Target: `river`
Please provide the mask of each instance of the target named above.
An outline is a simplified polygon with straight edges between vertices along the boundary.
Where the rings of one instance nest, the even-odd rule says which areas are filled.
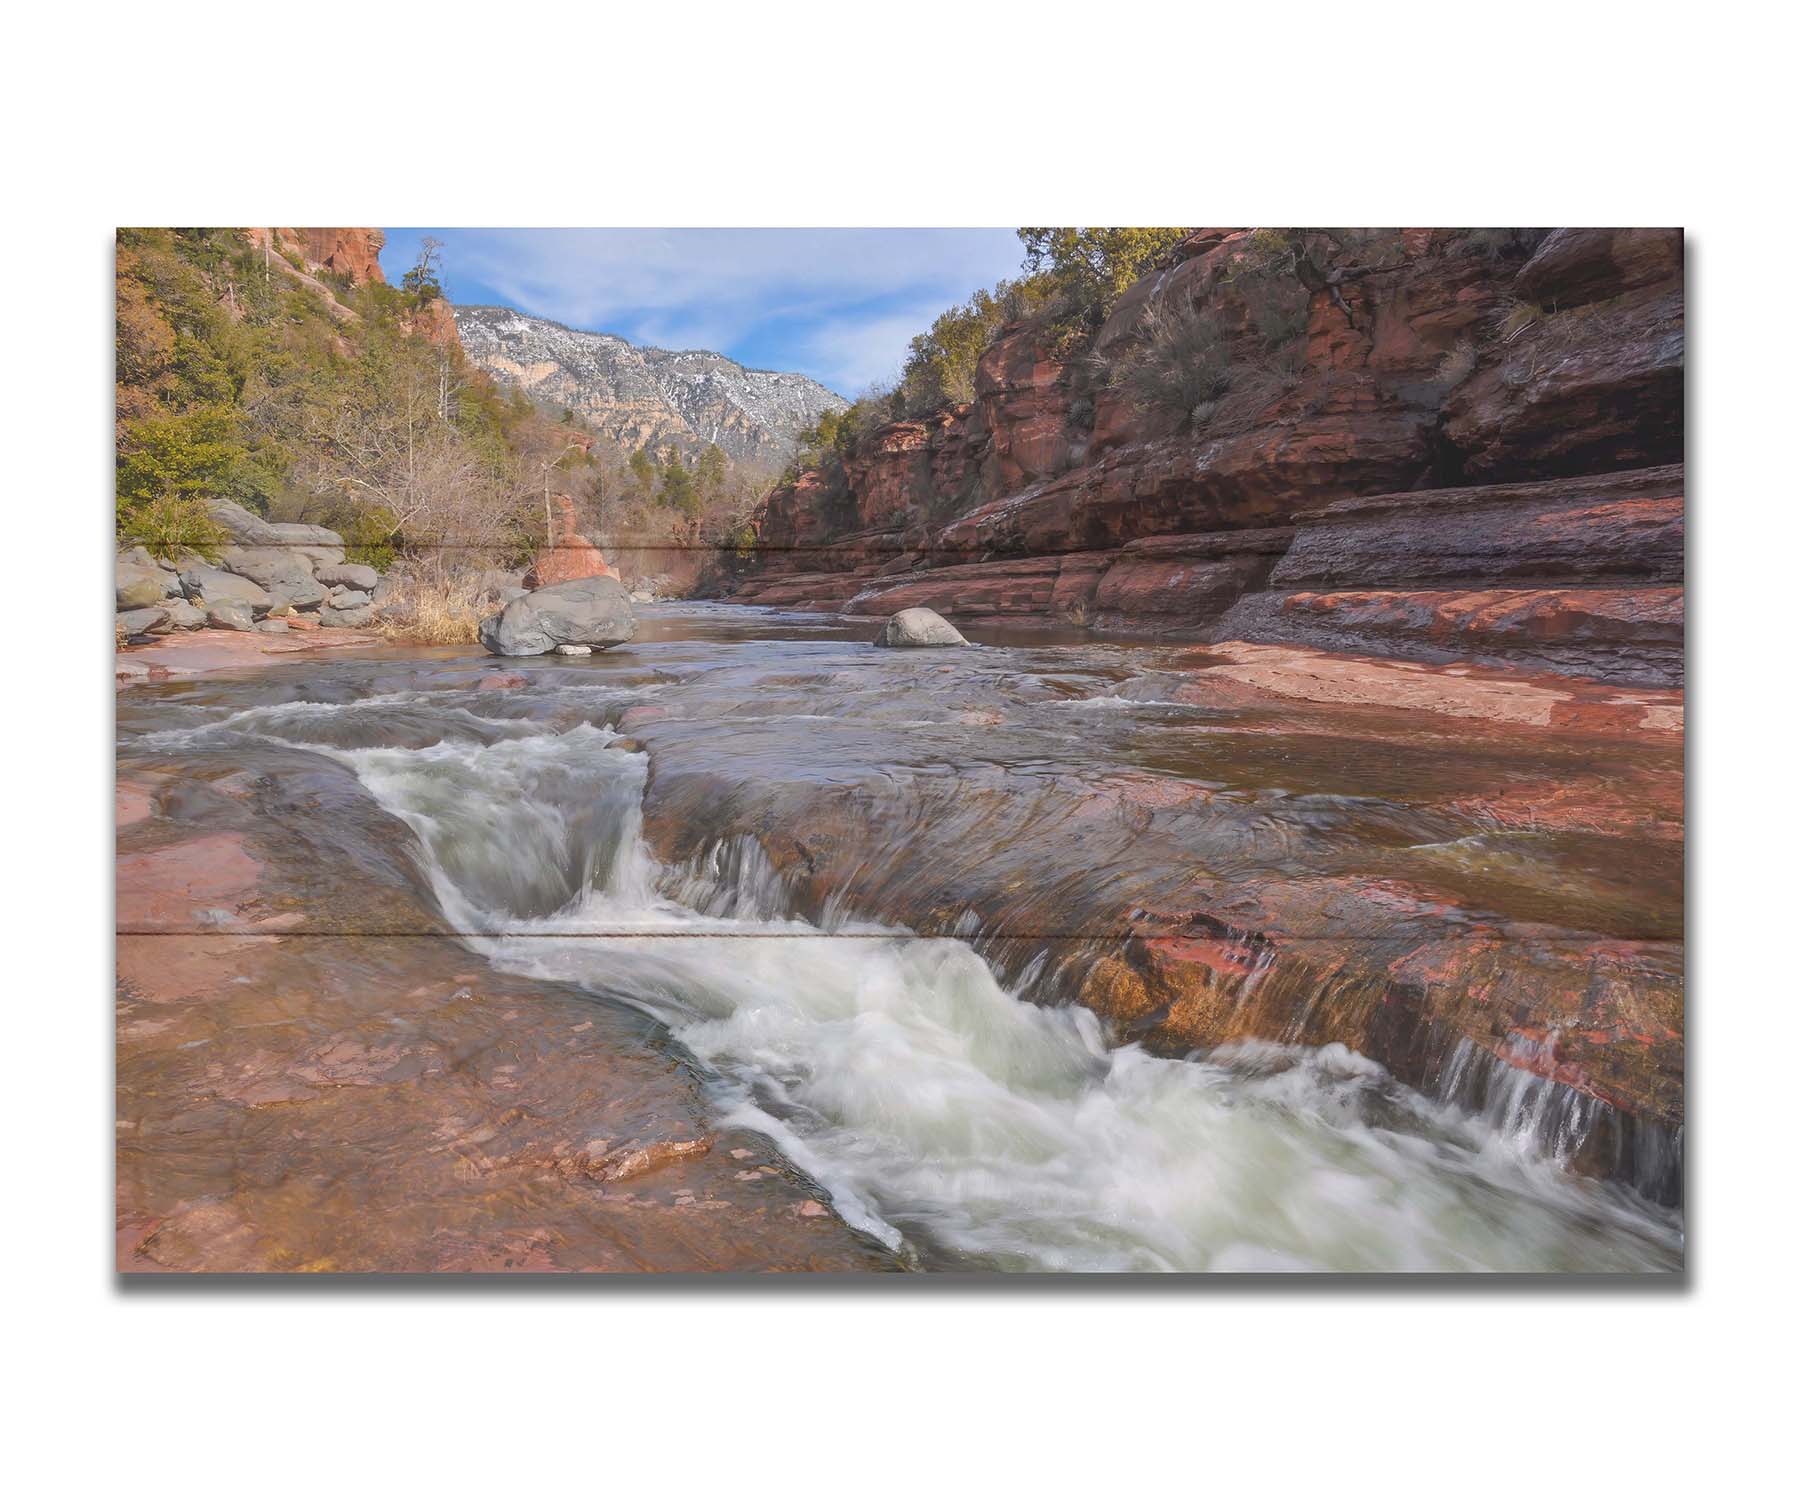
[[[878,652],[867,626],[718,606],[653,606],[631,646],[584,659],[501,662],[457,648],[369,652],[126,691],[119,700],[120,765],[293,764],[297,754],[348,766],[381,809],[413,830],[408,854],[457,940],[498,970],[580,985],[598,1005],[647,1013],[696,1061],[717,1121],[758,1132],[826,1191],[839,1216],[920,1270],[1657,1270],[1681,1265],[1679,1210],[1569,1169],[1583,1123],[1563,1094],[1516,1070],[1505,1088],[1417,1090],[1345,1045],[1246,1039],[1180,1056],[1126,1036],[1077,1003],[1071,952],[1106,942],[1106,933],[1008,928],[1014,916],[1127,879],[1129,862],[1168,864],[1166,824],[1132,814],[1103,820],[1045,800],[1048,787],[1206,789],[1212,878],[1271,879],[1267,849],[1280,849],[1278,874],[1340,869],[1352,855],[1385,870],[1430,871],[1470,896],[1538,921],[1547,905],[1585,932],[1637,930],[1679,908],[1679,875],[1648,854],[1626,872],[1578,835],[1525,839],[1464,825],[1410,790],[1462,774],[1439,754],[1352,765],[1172,696],[1185,653],[1161,647],[989,635],[968,652]],[[921,880],[909,861],[927,817],[1014,897],[930,923],[881,894]],[[798,797],[854,802],[825,865],[857,871],[821,897],[745,828],[775,829]],[[1185,870],[1165,867],[1151,881],[1178,890]]]

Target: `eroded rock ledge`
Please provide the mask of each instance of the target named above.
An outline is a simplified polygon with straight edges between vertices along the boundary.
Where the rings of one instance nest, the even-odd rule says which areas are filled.
[[[495,974],[441,926],[418,884],[404,826],[380,811],[343,766],[297,751],[278,775],[240,773],[223,764],[133,765],[118,784],[117,1267],[124,1272],[448,1272],[893,1270],[892,1258],[848,1229],[759,1136],[712,1129],[686,1062],[642,1019],[568,988]]]
[[[1033,772],[967,757],[948,775],[926,753],[915,767],[868,764],[851,728],[818,728],[813,764],[739,777],[706,750],[710,728],[651,708],[628,713],[625,726],[651,753],[645,831],[662,858],[678,862],[739,837],[753,838],[788,881],[796,907],[814,917],[844,909],[971,941],[1034,999],[1080,998],[1128,1039],[1172,1055],[1246,1038],[1351,1046],[1427,1093],[1478,1110],[1527,1112],[1549,1146],[1561,1141],[1578,1169],[1628,1182],[1660,1202],[1680,1201],[1683,1115],[1681,695],[1538,674],[1421,665],[1254,643],[1229,643],[1195,653],[1172,689],[1176,701],[1219,711],[1191,765],[1097,764],[1088,771]],[[1283,816],[1279,798],[1319,794],[1348,817]],[[997,727],[1012,710],[992,701],[960,712]],[[1383,835],[1386,802],[1406,807],[1406,835]],[[1423,845],[1412,831],[1422,817],[1439,831]]]
[[[1684,305],[1679,231],[1553,230],[1526,261],[1483,253],[1460,231],[1407,230],[1394,266],[1312,300],[1299,371],[1230,431],[1180,434],[1042,351],[1030,324],[1010,329],[982,358],[973,403],[879,429],[832,474],[808,472],[771,494],[759,529],[759,562],[731,593],[739,602],[873,615],[926,606],[955,620],[1088,625],[1132,633],[1306,643],[1434,662],[1460,658],[1658,686],[1681,681],[1682,627]],[[1169,266],[1130,290],[1098,339],[1102,351],[1126,346],[1147,302],[1194,305],[1236,328],[1244,322],[1232,273],[1246,249],[1247,232],[1197,232]]]

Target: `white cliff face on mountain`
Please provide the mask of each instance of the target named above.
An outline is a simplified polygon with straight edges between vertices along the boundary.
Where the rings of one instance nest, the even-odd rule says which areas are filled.
[[[454,309],[460,341],[470,360],[500,381],[517,385],[536,400],[569,407],[593,422],[602,433],[630,447],[675,445],[690,454],[714,442],[736,461],[774,468],[792,456],[796,436],[826,411],[844,408],[845,400],[810,378],[797,374],[749,369],[717,353],[639,347],[613,335],[585,332],[503,308],[473,305]]]

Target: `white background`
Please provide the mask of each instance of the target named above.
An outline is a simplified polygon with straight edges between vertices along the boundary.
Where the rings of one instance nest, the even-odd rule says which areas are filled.
[[[929,1495],[1751,1493],[1783,1483],[1793,1403],[1794,832],[1796,295],[1791,50],[1764,6],[1416,5],[939,5],[901,5],[424,7],[255,5],[31,8],[11,19],[1,317],[8,544],[0,556],[9,825],[4,1080],[7,1476],[18,1494],[226,1495],[651,1493]],[[111,231],[116,223],[819,224],[1187,223],[1684,224],[1691,235],[1691,1276],[1678,1288],[1059,1283],[682,1286],[121,1289],[111,1277],[110,641],[99,600],[109,578]]]

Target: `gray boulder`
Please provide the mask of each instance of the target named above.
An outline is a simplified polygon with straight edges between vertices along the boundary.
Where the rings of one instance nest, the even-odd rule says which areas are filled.
[[[580,645],[603,649],[630,640],[636,629],[627,593],[617,579],[602,576],[576,580],[538,589],[508,603],[501,612],[482,621],[478,632],[483,646],[493,654],[508,656],[543,655],[562,645]]]
[[[921,607],[904,609],[888,620],[873,644],[886,647],[930,647],[967,645],[965,638],[935,611]]]
[[[206,613],[178,596],[167,601],[161,606],[167,613],[170,627],[174,629],[187,630],[198,629],[206,623]]]
[[[371,593],[360,590],[338,587],[331,591],[329,602],[331,607],[338,610],[360,609],[373,603]]]
[[[309,566],[342,564],[344,557],[344,544],[340,534],[325,527],[301,523],[272,523],[229,500],[208,501],[208,510],[213,520],[230,535],[234,543],[241,546],[286,548],[305,558]]]
[[[132,638],[142,637],[168,628],[170,617],[167,609],[160,607],[146,607],[123,611],[116,615],[116,627]]]
[[[246,605],[227,602],[208,604],[205,616],[207,624],[210,628],[243,631],[251,631],[255,624],[251,609]]]
[[[319,564],[313,571],[319,583],[329,586],[339,585],[371,593],[380,581],[380,575],[374,568],[364,565],[345,562]]]
[[[349,628],[360,628],[370,624],[374,616],[374,610],[366,605],[358,608],[340,608],[328,603],[319,612],[318,618],[322,626]]]
[[[315,606],[324,600],[326,592],[316,579],[307,558],[293,549],[284,547],[232,547],[222,549],[221,567],[255,583],[265,590],[276,603],[286,603],[301,607]]]
[[[257,631],[267,633],[289,633],[290,627],[286,619],[278,618],[268,618],[256,623],[254,627]]]
[[[172,592],[180,593],[179,579],[152,565],[140,565],[121,556],[115,564],[116,608],[123,610],[140,609],[157,605]]]
[[[246,577],[202,564],[181,574],[180,581],[189,601],[198,605],[238,604],[258,615],[265,613],[277,602],[259,585]]]

